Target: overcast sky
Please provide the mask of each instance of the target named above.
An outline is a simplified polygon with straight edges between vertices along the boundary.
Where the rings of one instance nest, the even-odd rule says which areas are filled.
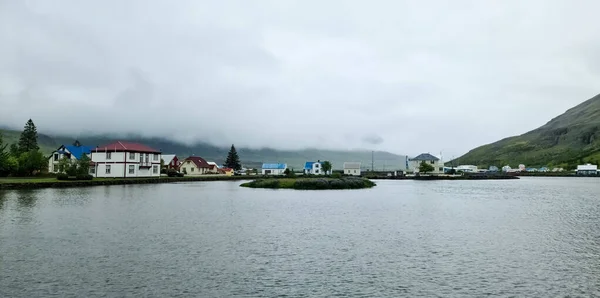
[[[40,131],[79,134],[90,132],[114,133],[133,132],[151,136],[163,136],[182,141],[204,140],[213,144],[293,149],[307,147],[344,149],[365,148],[411,155],[427,152],[448,156],[462,154],[474,147],[536,128],[569,108],[600,93],[600,26],[597,20],[600,1],[516,0],[490,1],[366,1],[362,0],[292,1],[278,0],[160,1],[156,0],[52,1],[0,0],[0,124],[21,127],[31,117]]]

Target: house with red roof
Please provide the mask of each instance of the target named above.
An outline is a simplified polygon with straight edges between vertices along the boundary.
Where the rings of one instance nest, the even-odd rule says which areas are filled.
[[[207,161],[200,157],[195,156],[191,156],[182,161],[180,167],[180,171],[188,176],[194,176],[208,174],[210,173],[211,166],[207,162]]]
[[[116,177],[120,178],[147,177],[160,177],[161,151],[142,144],[123,141],[118,141],[113,143],[97,147],[91,151],[91,156],[92,164],[89,173],[95,177]]]

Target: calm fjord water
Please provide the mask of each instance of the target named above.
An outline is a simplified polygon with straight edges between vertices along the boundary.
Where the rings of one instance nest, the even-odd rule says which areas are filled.
[[[378,181],[377,188],[354,191],[308,191],[247,189],[238,187],[241,182],[202,182],[155,185],[140,185],[0,192],[0,297],[118,297],[131,296],[154,297],[274,297],[280,295],[291,297],[479,297],[488,295],[525,297],[600,296],[600,178],[526,178],[519,180],[493,181]]]

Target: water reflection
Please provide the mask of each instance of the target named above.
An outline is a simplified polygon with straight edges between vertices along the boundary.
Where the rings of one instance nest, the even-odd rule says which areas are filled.
[[[52,204],[59,206],[84,206],[91,203],[91,195],[94,190],[88,187],[82,187],[80,188],[61,188],[53,190],[52,200]]]
[[[41,192],[39,191],[41,190],[33,190],[25,189],[23,190],[18,190],[16,191],[18,203],[18,207],[23,208],[31,208],[35,207],[37,199],[37,193]]]
[[[7,191],[1,191],[0,189],[0,210],[4,209],[4,205],[5,205],[7,201],[8,193]]]

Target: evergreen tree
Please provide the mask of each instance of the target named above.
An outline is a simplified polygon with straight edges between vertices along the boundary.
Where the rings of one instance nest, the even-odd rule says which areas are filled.
[[[29,119],[26,124],[22,133],[20,137],[18,145],[19,153],[24,153],[29,152],[33,150],[39,150],[39,147],[37,143],[37,130],[35,125],[31,119]]]
[[[14,143],[10,145],[9,150],[10,155],[15,158],[18,158],[20,154],[19,152],[19,148],[17,144],[15,143]]]
[[[425,174],[431,172],[433,172],[435,169],[432,165],[427,163],[426,161],[422,161],[419,166],[419,172]]]
[[[235,148],[233,144],[232,145],[229,152],[225,162],[225,166],[229,168],[231,168],[237,171],[242,169],[240,162],[239,157]]]
[[[6,151],[8,144],[4,144],[2,135],[0,132],[0,177],[3,176],[7,176],[10,171],[8,163],[8,160],[10,156],[9,152]]]

